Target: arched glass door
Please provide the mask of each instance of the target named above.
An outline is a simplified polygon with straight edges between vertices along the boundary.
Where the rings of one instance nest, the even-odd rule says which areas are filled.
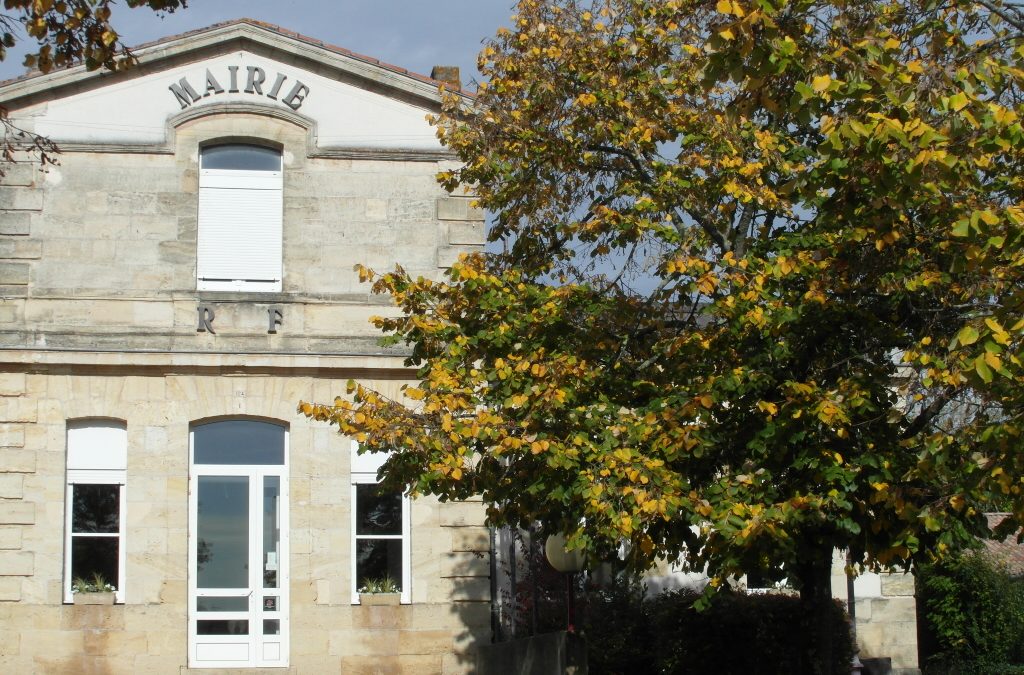
[[[189,667],[277,667],[288,665],[287,433],[284,427],[267,422],[248,420],[228,420],[195,425],[191,431],[190,456],[189,618]]]

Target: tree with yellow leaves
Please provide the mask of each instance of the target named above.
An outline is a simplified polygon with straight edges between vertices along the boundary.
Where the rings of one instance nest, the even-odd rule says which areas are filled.
[[[465,163],[440,178],[451,191],[468,186],[496,219],[489,233],[494,253],[464,257],[442,282],[363,270],[377,292],[391,294],[402,316],[375,320],[391,343],[407,343],[422,382],[394,401],[353,382],[350,397],[300,409],[358,438],[366,449],[394,451],[383,472],[391,483],[453,500],[482,494],[493,524],[541,523],[598,559],[628,544],[629,562],[641,570],[659,556],[680,557],[712,576],[712,588],[748,571],[789,576],[803,597],[820,670],[832,651],[820,618],[829,599],[832,550],[848,549],[854,569],[910,568],[990,534],[981,511],[996,500],[1012,512],[999,534],[1024,525],[1024,370],[1024,239],[1022,88],[1024,81],[1024,16],[1018,3],[1001,0],[520,0],[512,30],[501,30],[479,57],[485,80],[470,105],[452,96],[437,123],[439,136]]]

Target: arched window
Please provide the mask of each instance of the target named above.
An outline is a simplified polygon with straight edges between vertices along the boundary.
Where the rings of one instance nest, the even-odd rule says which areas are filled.
[[[197,267],[197,290],[252,291],[280,292],[282,279],[282,189],[283,183],[282,156],[279,151],[255,145],[225,144],[202,148],[200,159]]]

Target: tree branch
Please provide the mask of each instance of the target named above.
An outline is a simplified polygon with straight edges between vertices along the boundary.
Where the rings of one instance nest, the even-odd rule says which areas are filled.
[[[954,391],[952,388],[946,388],[943,392],[919,413],[919,414],[901,434],[901,440],[906,440],[921,432],[934,418],[940,414],[942,410],[949,401]]]
[[[1013,6],[1004,6],[1000,3],[998,4],[990,0],[975,0],[981,5],[1005,21],[1018,30],[1024,32],[1024,16],[1021,15],[1020,9]]]

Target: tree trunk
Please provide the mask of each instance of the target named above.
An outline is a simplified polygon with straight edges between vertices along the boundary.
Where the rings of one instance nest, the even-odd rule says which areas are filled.
[[[798,566],[797,573],[800,585],[800,594],[803,613],[805,634],[808,638],[808,653],[812,674],[817,675],[833,675],[832,668],[834,647],[833,642],[833,633],[831,579],[832,556],[811,559]]]

